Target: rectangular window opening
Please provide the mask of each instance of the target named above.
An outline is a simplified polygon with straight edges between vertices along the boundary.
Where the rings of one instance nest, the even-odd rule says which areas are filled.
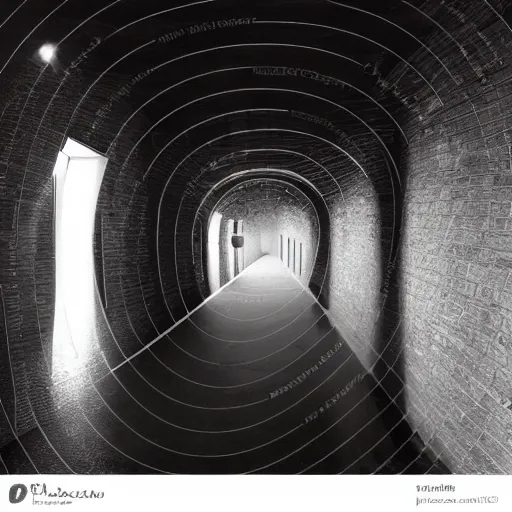
[[[208,248],[207,261],[208,277],[210,292],[213,293],[217,291],[220,287],[220,243],[219,245],[222,214],[214,212],[210,220],[210,223],[208,229]]]
[[[55,274],[56,278],[55,299],[55,311],[52,350],[52,377],[58,379],[75,375],[81,371],[87,363],[92,353],[94,340],[96,336],[96,297],[93,243],[97,201],[104,173],[108,160],[98,153],[69,138],[63,149],[59,153],[53,174],[54,192]]]

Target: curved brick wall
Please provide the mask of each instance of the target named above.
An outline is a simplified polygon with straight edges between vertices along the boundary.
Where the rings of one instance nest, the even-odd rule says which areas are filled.
[[[14,429],[14,434],[4,416],[0,420],[2,443],[37,426],[35,418],[43,424],[58,408],[76,408],[90,376],[95,379],[148,343],[205,299],[204,273],[197,271],[192,257],[199,238],[191,236],[196,213],[207,192],[224,178],[242,171],[266,167],[294,173],[311,183],[316,210],[322,212],[318,260],[310,263],[312,291],[320,296],[328,287],[326,276],[333,207],[344,192],[349,196],[353,182],[346,177],[358,171],[352,153],[364,164],[370,183],[386,195],[390,188],[383,156],[365,127],[347,112],[331,117],[331,105],[313,97],[307,105],[301,95],[257,93],[216,96],[176,112],[177,106],[195,101],[200,84],[218,92],[225,89],[224,74],[195,79],[196,89],[183,85],[160,95],[157,103],[150,101],[169,77],[168,68],[154,69],[164,56],[180,55],[181,47],[158,41],[159,49],[166,52],[148,53],[148,60],[134,58],[103,74],[105,61],[113,62],[135,45],[130,32],[108,39],[116,19],[109,14],[103,21],[92,20],[88,34],[76,32],[59,55],[59,68],[42,73],[38,60],[25,61],[21,53],[0,78],[6,99],[1,121],[3,213],[2,307],[5,313],[1,361],[2,401]],[[68,378],[64,368],[56,381],[49,376],[53,325],[54,281],[52,227],[52,172],[59,150],[69,135],[109,158],[98,202],[95,239],[95,257],[100,296],[96,299],[98,337],[86,369],[79,377]],[[315,55],[306,55],[304,62],[294,61],[292,48],[265,51],[257,58],[248,46],[241,57],[249,68],[234,72],[238,87],[297,87],[297,82],[319,98],[326,93],[337,102],[341,91],[306,77],[270,76],[257,72],[258,65],[277,65],[284,60],[305,69],[315,69]],[[279,215],[287,231],[304,240],[305,246],[315,246],[313,231],[298,230],[299,217],[292,204]],[[171,66],[174,85],[190,77],[189,68],[178,63]],[[195,63],[195,76],[220,66],[206,56]],[[366,120],[376,116],[376,126],[388,127],[387,117],[369,104]],[[342,91],[354,108],[367,100],[350,98],[350,91]],[[63,14],[62,35],[75,21]],[[184,134],[184,129],[203,121],[207,117],[212,121]],[[159,27],[163,35],[166,25],[164,17],[153,28]],[[244,34],[247,28],[233,28],[231,34]],[[163,109],[170,114],[156,127]],[[224,68],[234,55],[226,51]],[[243,109],[260,109],[248,116]],[[382,138],[393,136],[383,128]],[[236,113],[219,118],[225,111]],[[331,64],[322,63],[326,73]],[[359,139],[356,145],[348,133]],[[251,37],[259,39],[258,30]]]
[[[429,1],[427,12],[447,29],[456,41],[461,41],[468,57],[451,41],[437,32],[429,42],[430,48],[439,55],[459,83],[439,77],[434,82],[444,104],[435,101],[425,89],[419,90],[418,116],[410,117],[406,127],[411,143],[404,155],[407,184],[401,276],[404,356],[408,412],[420,434],[453,471],[465,473],[510,473],[512,469],[512,413],[510,409],[512,348],[510,341],[512,312],[509,277],[512,266],[510,229],[511,199],[510,120],[508,116],[511,105],[509,79],[511,71],[509,28],[500,20],[491,19],[488,9],[477,3],[449,8]],[[425,69],[432,64],[431,57],[422,52],[415,55],[412,63]]]
[[[274,212],[278,229],[319,248],[308,285],[365,366],[373,371],[425,444],[456,473],[508,473],[512,472],[511,349],[512,282],[510,117],[511,35],[507,0],[479,1],[363,2],[378,17],[332,5],[303,0],[280,3],[269,1],[237,6],[245,23],[212,25],[211,20],[233,19],[233,6],[216,3],[155,16],[142,23],[155,39],[148,45],[138,24],[120,29],[129,18],[151,13],[152,3],[122,3],[93,17],[83,29],[72,33],[59,50],[59,65],[43,72],[33,50],[48,39],[59,40],[104,4],[99,1],[61,11],[50,26],[44,25],[10,58],[16,47],[2,46],[0,141],[0,399],[0,445],[57,415],[79,416],[81,390],[146,345],[203,301],[209,293],[203,252],[208,218],[220,196],[232,190],[233,204],[222,206],[226,219],[242,215],[251,233],[268,232],[263,225],[269,209]],[[99,291],[96,301],[98,335],[87,368],[71,381],[64,370],[57,380],[50,378],[54,305],[54,264],[52,174],[57,155],[67,137],[74,137],[109,158],[98,202],[94,248]],[[299,190],[287,206],[261,205],[261,191],[245,192],[243,173],[264,170]],[[31,29],[48,13],[41,1],[31,16],[21,11],[13,21]],[[288,20],[291,12],[300,25],[256,24],[253,20]],[[246,264],[257,258],[263,244],[249,241]],[[394,29],[387,19],[405,27],[416,39]],[[210,48],[229,44],[238,45],[209,53]],[[17,30],[8,23],[4,28],[12,37]],[[365,38],[354,37],[355,27]]]

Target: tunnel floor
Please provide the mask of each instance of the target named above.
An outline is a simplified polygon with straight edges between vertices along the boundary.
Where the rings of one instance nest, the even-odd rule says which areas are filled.
[[[96,383],[90,382],[79,401],[61,407],[53,419],[0,450],[5,467],[2,471],[12,473],[146,474],[151,473],[208,474],[250,473],[295,474],[445,473],[442,464],[430,460],[418,447],[418,442],[395,405],[361,364],[312,296],[277,258],[265,255],[165,337],[111,374]]]

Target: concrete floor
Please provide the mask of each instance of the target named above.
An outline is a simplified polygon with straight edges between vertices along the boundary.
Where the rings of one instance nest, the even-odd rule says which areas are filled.
[[[63,408],[52,423],[29,433],[0,451],[5,468],[0,465],[0,471],[12,473],[198,473],[202,474],[233,473],[439,473],[444,471],[418,451],[405,421],[373,378],[366,374],[360,363],[312,297],[276,257],[264,256],[167,336],[98,383],[91,383],[80,402]],[[290,383],[287,389],[277,395],[276,390]]]

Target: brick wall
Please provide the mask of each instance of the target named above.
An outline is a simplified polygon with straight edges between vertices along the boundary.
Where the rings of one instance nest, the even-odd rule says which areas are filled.
[[[380,313],[382,305],[382,296],[380,292],[382,281],[382,272],[380,232],[381,226],[379,207],[375,191],[368,180],[356,180],[351,188],[345,188],[343,196],[333,200],[330,208],[331,220],[331,240],[329,264],[329,271],[323,288],[324,305],[328,307],[329,314],[342,334],[349,342],[365,366],[369,369],[375,360]]]
[[[402,120],[410,145],[403,150],[401,176],[405,192],[404,220],[400,226],[401,196],[389,173],[390,159],[369,129],[333,104],[275,92],[230,100],[219,96],[182,111],[152,129],[152,121],[195,98],[201,87],[225,88],[225,76],[211,76],[168,94],[124,125],[130,114],[172,78],[174,84],[190,76],[185,65],[154,71],[149,67],[156,54],[152,47],[136,62],[126,63],[123,74],[109,73],[89,91],[99,72],[92,64],[96,52],[85,53],[95,39],[81,33],[67,43],[69,73],[64,76],[48,72],[39,78],[40,66],[19,54],[0,77],[3,99],[0,126],[0,273],[1,295],[0,394],[6,414],[0,413],[0,445],[36,426],[34,414],[42,423],[57,406],[75,402],[91,373],[94,379],[107,371],[101,352],[112,366],[141,348],[206,297],[201,249],[213,203],[199,210],[209,190],[224,178],[252,169],[281,169],[306,179],[316,187],[315,210],[320,212],[321,198],[326,201],[319,228],[318,261],[310,260],[315,242],[315,217],[301,199],[282,206],[272,200],[264,207],[260,195],[240,206],[225,206],[224,217],[246,219],[246,266],[270,247],[278,248],[276,236],[281,233],[304,243],[306,269],[312,272],[310,287],[326,307],[332,320],[369,369],[381,354],[384,375],[391,367],[405,385],[404,413],[426,443],[455,472],[511,473],[512,438],[511,383],[512,260],[511,223],[512,184],[510,126],[511,90],[510,30],[483,2],[450,2],[427,0],[421,8],[450,34],[429,23],[434,35],[427,42],[437,58],[423,48],[410,59],[412,66],[398,66],[388,78],[396,87],[385,91],[380,80],[373,95]],[[95,252],[105,303],[96,302],[98,339],[86,374],[52,388],[50,361],[54,295],[52,220],[52,171],[59,149],[68,135],[108,155],[109,161],[98,203]],[[331,87],[304,70],[314,69],[350,80],[353,67],[339,67],[339,59],[316,61],[313,56],[280,55],[273,48],[260,59],[266,64],[289,62],[291,73],[255,73],[250,69],[236,73],[237,87],[290,86],[350,107],[373,127],[390,149],[396,143],[395,128],[382,110],[347,87]],[[282,128],[283,132],[248,133],[213,141],[211,134],[230,134],[236,128],[263,130],[270,126]],[[198,59],[194,74],[229,65],[230,53],[224,62]],[[228,119],[219,114],[257,107],[274,108],[273,113],[234,114]],[[184,129],[208,118],[216,119],[180,138]],[[180,47],[165,46],[165,59],[180,55]],[[426,76],[443,102],[443,106],[415,70]],[[93,25],[89,31],[103,37],[111,28]],[[109,56],[117,55],[114,42],[100,46]],[[339,148],[348,151],[363,167],[367,177]],[[502,13],[505,2],[494,0],[491,4]],[[398,240],[401,244],[399,264],[394,266]],[[254,49],[248,47],[246,57],[252,66]],[[80,64],[70,61],[81,54]]]
[[[415,92],[419,98],[415,115],[406,123],[410,144],[404,158],[407,180],[401,271],[402,331],[405,372],[406,404],[411,422],[430,447],[456,473],[510,473],[512,469],[512,346],[511,342],[512,300],[512,238],[511,225],[512,177],[510,127],[510,110],[512,106],[510,29],[483,3],[460,4],[449,9],[443,2],[427,2],[423,8],[463,45],[461,49],[439,32],[428,43],[456,78],[455,83],[441,70],[433,83],[445,105],[441,105],[424,89]],[[411,62],[421,69],[440,68],[426,52],[419,52]],[[401,83],[409,83],[406,75]]]
[[[141,342],[126,321],[128,311],[131,319],[148,339],[151,335],[152,323],[159,320],[155,309],[151,321],[144,312],[140,280],[151,286],[154,267],[143,262],[138,268],[132,264],[144,253],[145,243],[144,236],[151,225],[147,207],[147,190],[139,185],[133,174],[138,164],[121,165],[139,135],[137,122],[127,128],[120,142],[107,151],[109,144],[117,133],[120,120],[126,118],[126,103],[119,102],[106,119],[98,118],[97,109],[130,77],[113,74],[99,87],[82,96],[95,75],[76,68],[64,78],[50,72],[43,75],[31,91],[29,84],[35,84],[41,67],[35,62],[14,62],[2,78],[6,102],[0,133],[2,180],[2,195],[10,200],[1,201],[2,230],[0,275],[2,308],[2,336],[0,364],[1,383],[0,395],[7,417],[2,412],[0,422],[0,445],[36,427],[38,422],[43,425],[57,412],[57,407],[74,403],[92,378],[103,375],[107,370],[101,351],[114,363],[123,357],[122,351],[136,350]],[[100,245],[95,246],[96,265],[106,265],[107,315],[110,325],[105,324],[100,302],[96,300],[98,338],[94,340],[91,357],[79,375],[67,375],[64,369],[52,368],[52,343],[55,291],[53,224],[53,170],[58,154],[68,135],[106,154],[109,160],[98,204],[96,229],[103,231]],[[80,99],[84,100],[75,119],[72,114]],[[131,284],[122,289],[121,277]],[[118,257],[124,251],[133,257]],[[86,49],[90,41],[82,41]],[[150,304],[151,292],[146,298]]]

